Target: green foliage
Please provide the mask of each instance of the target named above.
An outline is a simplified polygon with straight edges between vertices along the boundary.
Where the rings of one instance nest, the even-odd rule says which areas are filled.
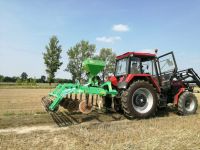
[[[22,83],[22,81],[19,77],[16,81],[17,86],[18,85],[21,85]]]
[[[59,41],[56,36],[52,36],[49,43],[46,47],[46,53],[43,53],[44,62],[47,68],[46,71],[48,75],[48,81],[49,83],[53,82],[54,78],[55,78],[55,74],[60,67],[63,63],[60,61],[61,57],[61,55],[62,49],[60,44],[59,46]]]
[[[16,115],[15,112],[6,112],[2,115],[7,116],[11,116]]]
[[[36,79],[34,78],[30,78],[25,82],[28,84],[33,86],[36,85]]]
[[[24,72],[21,74],[21,78],[23,81],[27,80],[28,76],[26,72]]]
[[[1,82],[16,82],[17,78],[18,77],[13,76],[15,77],[3,76],[2,77]]]
[[[73,47],[72,47],[67,51],[68,59],[69,57],[69,62],[67,66],[66,71],[69,71],[72,75],[72,80],[75,81],[76,79],[80,81],[83,77],[85,72],[84,71],[82,68],[82,63],[86,58],[90,58],[93,57],[96,50],[96,46],[93,44],[89,44],[89,42],[87,41],[82,40],[82,41],[78,43]]]
[[[3,82],[4,78],[4,76],[2,75],[0,75],[0,82]]]
[[[66,79],[56,78],[55,81],[55,83],[72,83],[72,80],[68,79]]]
[[[28,85],[35,86],[36,84],[36,79],[35,78],[33,79],[34,78],[29,78],[25,80],[19,78],[16,80],[16,84],[19,85]]]
[[[103,71],[102,72],[102,79],[105,80],[103,79],[107,76],[109,76],[109,74],[114,73],[115,69],[115,62],[116,54],[111,50],[113,49],[107,48],[102,48],[99,53],[100,54],[94,57],[96,59],[102,60],[106,62],[106,65]]]
[[[40,79],[39,80],[40,83],[45,83],[46,81],[46,76],[42,75]]]

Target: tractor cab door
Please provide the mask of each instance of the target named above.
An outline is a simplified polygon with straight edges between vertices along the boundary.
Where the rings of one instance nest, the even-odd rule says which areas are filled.
[[[158,58],[157,62],[158,62],[157,64],[158,68],[159,78],[161,86],[164,89],[170,89],[171,87],[171,81],[175,74],[176,74],[177,70],[177,66],[175,58],[173,52],[172,52],[165,54],[159,57]]]

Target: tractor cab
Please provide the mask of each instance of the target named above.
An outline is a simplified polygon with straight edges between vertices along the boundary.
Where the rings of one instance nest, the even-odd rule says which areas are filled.
[[[155,87],[156,87],[159,92],[160,88],[165,89],[169,89],[171,85],[171,80],[177,71],[177,67],[173,52],[168,53],[163,55],[159,57],[156,56],[156,52],[155,54],[150,53],[134,52],[128,52],[126,53],[116,57],[116,63],[115,76],[117,79],[118,83],[115,82],[115,86],[116,85],[118,84],[118,88],[127,88],[127,87],[131,81],[132,83],[133,79],[139,80],[138,79],[150,80]]]
[[[117,57],[116,64],[116,68],[115,75],[116,77],[120,77],[124,75],[131,74],[148,74],[155,75],[155,70],[154,63],[156,58],[156,54],[144,53],[129,52],[122,55],[118,56]]]

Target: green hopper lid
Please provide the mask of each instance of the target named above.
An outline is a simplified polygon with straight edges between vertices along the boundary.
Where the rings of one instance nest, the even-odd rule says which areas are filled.
[[[83,61],[83,69],[90,73],[90,74],[94,76],[98,74],[102,69],[103,71],[103,69],[105,66],[105,62],[100,60],[86,59],[87,60]]]

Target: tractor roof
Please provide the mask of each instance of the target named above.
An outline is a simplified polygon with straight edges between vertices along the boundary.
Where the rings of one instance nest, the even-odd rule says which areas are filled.
[[[130,56],[131,55],[141,58],[145,59],[145,58],[149,59],[150,58],[155,58],[156,56],[156,54],[149,53],[139,52],[127,52],[123,54],[116,57],[116,59],[122,59]]]

